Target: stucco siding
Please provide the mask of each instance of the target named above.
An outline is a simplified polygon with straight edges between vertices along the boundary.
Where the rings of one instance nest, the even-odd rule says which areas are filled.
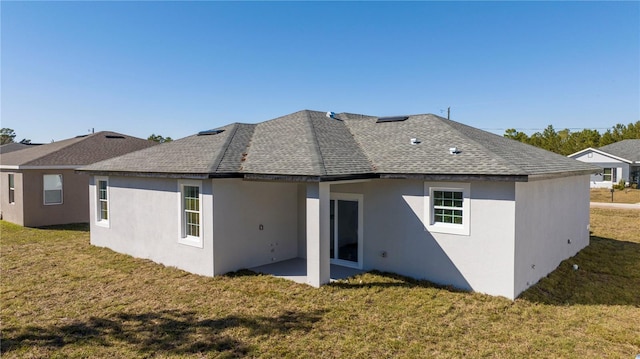
[[[376,180],[357,184],[331,185],[331,192],[364,194],[364,269],[387,271],[470,290],[509,297],[513,297],[514,233],[515,188],[513,183],[475,182],[470,184],[470,236],[439,233],[432,233],[426,230],[427,220],[425,216],[425,182],[406,180]],[[439,186],[443,183],[431,182],[426,186]]]
[[[297,187],[297,247],[298,245],[297,256],[300,258],[306,258],[306,249],[307,251],[306,241],[306,184],[298,184]]]
[[[24,225],[24,200],[23,193],[24,189],[22,180],[23,176],[21,172],[6,172],[2,171],[0,178],[0,187],[1,191],[0,198],[0,212],[2,215],[2,219],[9,222],[20,225]],[[14,175],[14,203],[9,202],[9,174]]]
[[[75,223],[83,223],[89,221],[89,203],[88,194],[89,176],[85,174],[77,174],[73,169],[61,170],[51,169],[53,170],[22,170],[22,179],[23,191],[22,189],[24,218],[23,225],[30,227],[35,227],[62,224]],[[44,205],[44,197],[43,176],[49,174],[53,175],[61,174],[63,191],[62,196],[62,204]]]
[[[516,212],[515,279],[515,297],[552,271],[564,260],[574,255],[589,244],[589,175],[537,181],[516,184]]]
[[[262,182],[243,181],[238,179],[217,179],[213,181],[214,195],[214,216],[213,225],[215,275],[243,269],[298,257],[298,185],[294,183]]]
[[[201,229],[203,236],[203,248],[178,243],[181,230],[181,197],[178,181],[174,179],[158,179],[123,177],[108,177],[109,215],[109,227],[96,225],[96,196],[95,179],[92,179],[90,189],[91,227],[91,244],[108,248],[136,257],[149,259],[168,266],[174,266],[197,274],[213,276],[213,246],[211,233],[213,214],[213,201],[211,180],[202,180]]]

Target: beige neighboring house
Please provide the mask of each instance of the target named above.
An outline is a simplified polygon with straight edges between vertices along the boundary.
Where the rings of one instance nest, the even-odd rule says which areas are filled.
[[[74,172],[76,168],[153,146],[154,142],[113,132],[102,131],[94,134],[86,135],[38,146],[28,146],[22,149],[2,154],[0,158],[0,186],[1,190],[0,203],[0,215],[4,220],[24,226],[33,227],[61,224],[89,222],[89,175]]]

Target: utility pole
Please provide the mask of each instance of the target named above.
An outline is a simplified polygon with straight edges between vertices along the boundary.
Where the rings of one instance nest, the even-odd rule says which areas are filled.
[[[450,107],[448,107],[447,112],[447,120],[450,120]]]

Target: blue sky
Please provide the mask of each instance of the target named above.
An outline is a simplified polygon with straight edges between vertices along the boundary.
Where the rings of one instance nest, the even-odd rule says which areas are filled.
[[[14,129],[18,137],[44,143],[84,134],[91,130],[110,130],[145,138],[152,133],[178,138],[233,122],[259,122],[304,109],[359,113],[382,116],[423,113],[445,114],[450,105],[451,119],[500,134],[508,127],[531,133],[552,123],[556,129],[604,128],[640,120],[640,2],[178,2],[1,2],[1,126]]]

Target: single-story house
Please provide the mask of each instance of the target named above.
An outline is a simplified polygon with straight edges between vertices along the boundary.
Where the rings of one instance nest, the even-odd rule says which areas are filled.
[[[640,183],[640,139],[627,139],[598,148],[588,148],[570,155],[568,157],[600,167],[602,169],[597,173],[592,175],[590,179],[590,187],[595,188],[612,188],[612,185],[619,183],[619,181],[624,180],[626,185],[633,183],[637,184]]]
[[[475,291],[513,298],[589,244],[589,175],[597,171],[596,167],[430,114],[390,117],[327,113],[305,110],[256,124],[236,123],[81,168],[91,175],[91,243],[202,275],[213,276],[245,268],[263,267],[289,261],[304,264],[301,273],[306,283],[316,287],[329,282],[336,267],[391,272]]]
[[[79,167],[149,147],[157,143],[113,132],[103,131],[47,144],[26,147],[9,153],[3,153],[0,159],[0,187],[2,191],[0,202],[0,217],[4,220],[28,227],[36,227],[61,224],[89,222],[89,177],[84,173],[74,173]]]

